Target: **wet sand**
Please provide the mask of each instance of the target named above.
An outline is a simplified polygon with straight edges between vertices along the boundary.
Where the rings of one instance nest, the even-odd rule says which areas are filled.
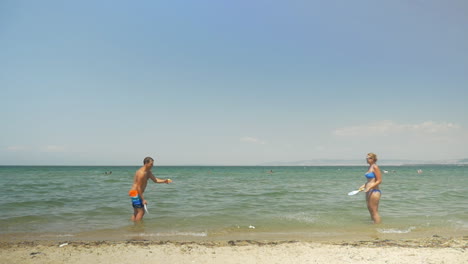
[[[409,240],[381,240],[328,242],[266,241],[243,240],[191,242],[157,241],[102,241],[98,242],[74,241],[35,241],[13,242],[0,242],[0,263],[167,263],[302,263],[399,263],[468,263],[468,237],[447,238],[435,236],[430,238]]]

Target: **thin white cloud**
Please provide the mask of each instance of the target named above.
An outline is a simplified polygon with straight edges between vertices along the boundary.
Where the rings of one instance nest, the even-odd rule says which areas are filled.
[[[251,143],[255,144],[259,144],[263,145],[267,143],[266,142],[257,138],[251,137],[244,137],[240,138],[240,141],[243,142]]]
[[[345,127],[336,129],[332,132],[334,136],[345,137],[368,136],[382,136],[398,134],[403,133],[422,134],[427,135],[439,135],[449,133],[460,129],[460,125],[449,122],[438,122],[428,121],[417,124],[401,124],[391,121],[386,120],[386,121],[377,122],[369,124]]]
[[[23,146],[8,146],[6,149],[9,151],[22,151],[27,150],[27,147]]]
[[[325,147],[320,145],[321,146],[318,146],[314,147],[314,150],[317,151],[323,151],[327,149]]]
[[[61,152],[65,151],[65,146],[55,145],[49,145],[42,147],[42,151],[47,152]]]

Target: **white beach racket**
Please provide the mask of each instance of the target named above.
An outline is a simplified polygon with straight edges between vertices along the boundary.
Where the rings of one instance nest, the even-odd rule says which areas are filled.
[[[348,193],[349,196],[354,195],[360,192],[360,190],[355,190]]]
[[[145,205],[144,203],[144,209],[147,214],[149,214],[147,207],[146,203]]]
[[[358,189],[360,190],[355,190],[348,193],[349,196],[355,195],[356,194],[364,190],[362,189]]]

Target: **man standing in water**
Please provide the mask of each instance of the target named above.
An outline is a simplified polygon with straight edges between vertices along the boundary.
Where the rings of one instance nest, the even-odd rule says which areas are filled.
[[[156,178],[152,173],[151,170],[155,161],[150,157],[146,157],[143,162],[144,164],[141,168],[136,171],[134,178],[133,185],[130,191],[129,190],[129,195],[132,201],[132,205],[134,209],[134,213],[131,218],[132,221],[140,221],[143,217],[145,213],[144,206],[148,203],[144,198],[143,194],[146,188],[149,179],[156,183],[167,183],[167,184],[172,182],[172,180],[168,179],[165,180]]]

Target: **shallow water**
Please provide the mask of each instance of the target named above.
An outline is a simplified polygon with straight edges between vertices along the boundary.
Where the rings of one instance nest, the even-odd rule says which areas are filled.
[[[380,166],[390,173],[383,174],[382,193],[379,210],[383,221],[381,225],[372,225],[366,206],[364,193],[348,196],[348,192],[356,189],[365,182],[364,173],[368,167],[153,167],[153,173],[160,178],[171,178],[174,182],[170,185],[149,183],[145,193],[150,213],[146,215],[142,224],[136,226],[129,220],[133,211],[128,194],[137,167],[22,167],[2,166],[0,170],[0,184],[4,190],[0,195],[0,232],[5,238],[20,237],[31,239],[69,238],[122,239],[142,238],[151,240],[186,239],[295,239],[309,240],[354,237],[422,237],[434,235],[468,235],[468,166]],[[416,172],[422,168],[422,175]],[[110,170],[112,174],[104,174]]]

